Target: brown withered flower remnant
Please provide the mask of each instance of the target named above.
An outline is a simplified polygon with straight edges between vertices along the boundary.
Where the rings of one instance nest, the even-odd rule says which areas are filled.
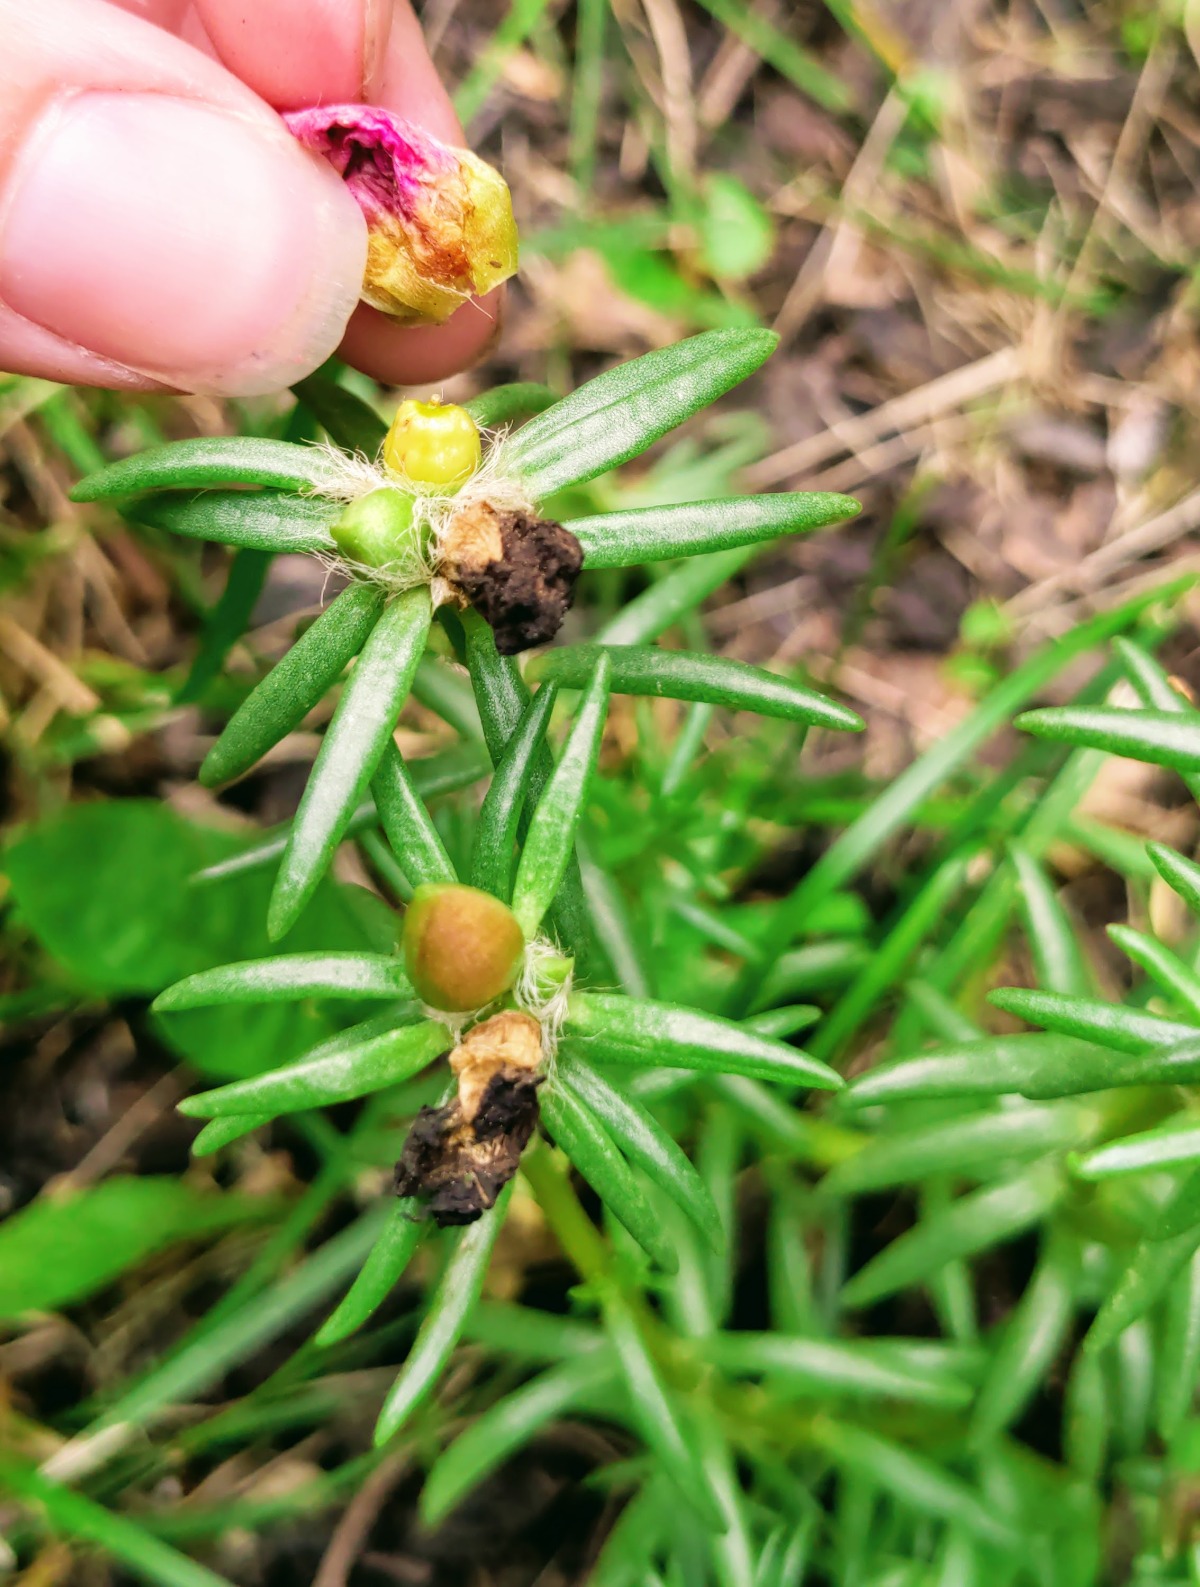
[[[450,1054],[450,1063],[458,1082],[457,1096],[441,1107],[423,1106],[412,1124],[396,1169],[396,1194],[420,1200],[439,1227],[472,1223],[494,1204],[502,1188],[512,1178],[539,1119],[537,1088],[541,1080],[541,1033],[538,1021],[526,1013],[505,1010],[473,1028]]]
[[[577,538],[563,526],[520,509],[502,509],[484,501],[465,506],[451,521],[441,543],[441,571],[492,627],[498,652],[510,656],[555,637],[571,604],[584,556]]]

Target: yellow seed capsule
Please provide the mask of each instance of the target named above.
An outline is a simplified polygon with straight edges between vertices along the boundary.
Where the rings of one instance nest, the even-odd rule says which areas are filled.
[[[383,461],[388,469],[416,483],[451,488],[461,485],[481,464],[481,443],[479,430],[470,414],[461,406],[408,399],[400,403],[383,445]]]
[[[520,926],[507,906],[486,892],[458,883],[423,884],[416,888],[405,916],[402,943],[407,973],[421,999],[431,1007],[454,1012],[471,1011],[490,1003],[511,987],[519,972],[525,945]]]

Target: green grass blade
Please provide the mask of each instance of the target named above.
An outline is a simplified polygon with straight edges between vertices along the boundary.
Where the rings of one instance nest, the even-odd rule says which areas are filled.
[[[457,882],[457,875],[440,836],[415,786],[412,775],[393,740],[389,740],[371,783],[371,791],[385,836],[403,872],[413,887],[426,883]]]
[[[1065,1188],[1060,1176],[1043,1163],[1015,1178],[963,1196],[930,1213],[874,1257],[849,1280],[842,1292],[842,1304],[853,1309],[868,1305],[909,1286],[924,1283],[948,1263],[969,1257],[1010,1239],[1041,1220],[1061,1198]]]
[[[1012,845],[1010,855],[1017,881],[1019,906],[1040,989],[1065,995],[1086,996],[1092,989],[1092,980],[1079,945],[1079,936],[1041,864],[1021,846]]]
[[[43,1512],[53,1531],[100,1550],[143,1581],[162,1587],[233,1587],[229,1581],[153,1536],[135,1520],[109,1509],[47,1477],[7,1455],[0,1455],[0,1485],[33,1509]]]
[[[424,649],[430,621],[430,599],[427,587],[419,587],[396,598],[385,610],[369,636],[326,733],[303,796],[280,867],[268,913],[268,933],[275,941],[295,923],[331,860],[391,738],[414,671]]]
[[[513,865],[518,826],[537,773],[537,750],[543,741],[558,690],[552,683],[537,691],[526,708],[497,765],[482,806],[474,834],[470,872],[471,884],[507,902],[511,899]]]
[[[326,375],[317,372],[293,385],[292,391],[324,429],[337,447],[374,458],[380,450],[387,431],[387,423],[369,404]]]
[[[574,849],[575,838],[596,765],[607,712],[610,668],[604,657],[597,662],[558,763],[531,814],[513,886],[512,910],[528,942],[534,941],[543,918],[558,892]]]
[[[512,1190],[511,1183],[503,1189],[495,1205],[458,1236],[402,1370],[388,1393],[373,1434],[376,1447],[385,1444],[402,1429],[412,1414],[433,1391],[461,1335],[466,1319],[479,1297],[494,1246],[504,1220]]]
[[[279,1114],[361,1097],[414,1076],[453,1045],[453,1035],[439,1021],[425,1021],[354,1038],[354,1029],[362,1033],[364,1026],[342,1032],[290,1065],[204,1092],[179,1104],[180,1111],[191,1117],[211,1118],[236,1114]]]
[[[525,425],[505,446],[505,460],[536,501],[570,484],[582,483],[641,454],[660,437],[754,372],[773,351],[778,337],[763,329],[710,331],[640,357],[600,375]]]
[[[817,692],[795,684],[763,669],[730,659],[692,652],[662,650],[651,647],[588,644],[566,646],[544,652],[530,663],[525,674],[530,681],[549,680],[567,688],[582,688],[594,677],[601,660],[607,658],[611,666],[611,692],[705,702],[812,725],[850,731],[861,731],[864,725],[858,715]]]
[[[205,758],[198,777],[205,786],[212,787],[239,777],[295,728],[341,677],[344,669],[359,652],[377,622],[383,605],[383,592],[367,584],[353,584],[338,595],[240,705]]]
[[[194,974],[168,988],[151,1004],[155,1012],[170,1012],[221,1004],[285,1002],[311,997],[338,999],[381,998],[390,1000],[414,996],[401,962],[386,955],[349,952],[291,954],[228,965]]]
[[[583,547],[585,568],[626,567],[667,559],[704,554],[769,541],[783,535],[805,533],[855,517],[862,508],[855,499],[830,493],[796,492],[631,509],[569,520],[565,523]]]
[[[1061,1251],[1056,1247],[1044,1254],[1015,1309],[1006,1321],[1000,1343],[992,1354],[971,1419],[970,1440],[977,1448],[990,1443],[1017,1420],[1056,1359],[1066,1337],[1073,1316],[1073,1295],[1070,1269]]]
[[[909,1365],[890,1354],[887,1339],[840,1341],[740,1330],[713,1335],[703,1342],[703,1355],[723,1372],[738,1377],[762,1378],[769,1394],[828,1403],[846,1399],[858,1402],[886,1401],[948,1410],[965,1409],[973,1394],[969,1383],[951,1373],[936,1373]]]
[[[610,1394],[618,1379],[617,1365],[609,1350],[595,1349],[585,1355],[559,1363],[495,1402],[450,1444],[435,1463],[426,1480],[420,1499],[421,1518],[427,1526],[438,1526],[469,1492],[533,1439],[545,1427],[574,1410],[591,1406]]]

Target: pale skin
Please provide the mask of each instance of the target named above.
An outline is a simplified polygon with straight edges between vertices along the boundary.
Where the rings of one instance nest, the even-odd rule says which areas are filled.
[[[497,335],[502,290],[461,308],[444,326],[400,328],[357,300],[367,242],[365,223],[337,175],[293,141],[276,112],[323,102],[361,101],[385,106],[456,146],[466,142],[407,0],[35,0],[0,0],[0,370],[78,384],[243,396],[279,391],[335,353],[381,381],[432,387],[479,358]]]

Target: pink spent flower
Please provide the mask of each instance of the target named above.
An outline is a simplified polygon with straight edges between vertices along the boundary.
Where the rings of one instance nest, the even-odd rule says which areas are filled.
[[[450,147],[409,122],[378,107],[348,104],[314,107],[285,114],[285,123],[304,146],[322,155],[344,179],[368,222],[368,253],[362,292],[364,300],[403,324],[442,323],[473,294],[485,293],[512,275],[517,268],[518,240],[508,187],[497,171],[469,151]]]

